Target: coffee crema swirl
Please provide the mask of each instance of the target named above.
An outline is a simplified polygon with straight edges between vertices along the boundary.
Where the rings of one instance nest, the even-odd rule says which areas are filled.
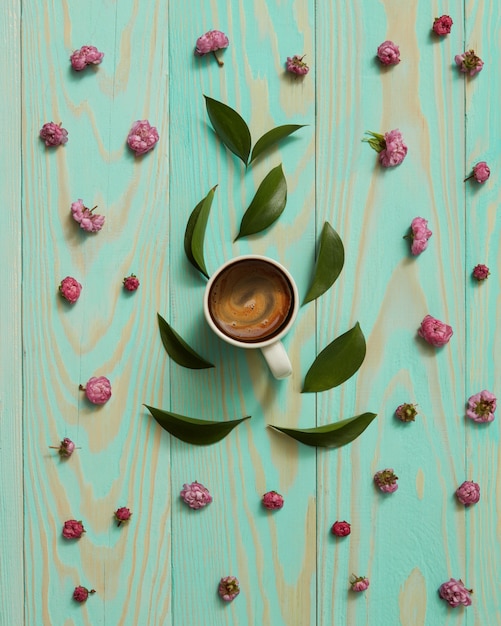
[[[287,278],[275,265],[256,259],[250,259],[236,262],[223,270],[213,283],[209,295],[209,310],[214,323],[224,334],[239,341],[248,342],[257,342],[266,340],[279,333],[291,316],[293,307],[293,291]]]

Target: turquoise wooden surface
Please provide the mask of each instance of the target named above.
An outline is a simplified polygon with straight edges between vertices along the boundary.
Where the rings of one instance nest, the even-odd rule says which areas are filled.
[[[496,322],[499,293],[499,106],[500,15],[496,1],[434,3],[385,1],[349,4],[314,0],[149,2],[129,0],[74,3],[7,0],[0,16],[1,44],[7,59],[0,110],[9,149],[3,153],[2,184],[6,196],[0,231],[3,271],[1,276],[0,489],[0,625],[136,625],[413,626],[501,624],[497,573],[500,567],[498,420],[486,426],[466,422],[464,404],[469,395],[486,388],[500,394],[499,335]],[[296,325],[285,340],[295,370],[290,380],[273,381],[259,352],[233,349],[210,334],[202,315],[203,278],[188,264],[183,251],[184,226],[195,204],[218,184],[206,234],[205,253],[209,272],[234,255],[251,252],[270,255],[289,267],[303,296],[308,288],[321,227],[328,220],[344,240],[347,261],[338,282],[323,297],[301,308]],[[247,120],[254,140],[275,125],[293,123],[308,125],[247,169],[220,144],[206,116],[203,93],[231,105]],[[359,320],[367,340],[367,356],[358,374],[338,388],[319,394],[300,394],[305,373],[318,352]],[[288,181],[288,203],[283,215],[268,231],[233,243],[242,216],[265,173],[281,162]],[[378,418],[356,442],[336,452],[304,447],[266,427],[270,424],[305,427],[327,423],[365,411],[378,412]],[[194,447],[172,438],[151,419],[143,403],[195,417],[224,420],[253,415],[223,441],[210,447]],[[156,319],[157,311],[216,368],[192,372],[170,361],[161,345]],[[410,151],[403,165],[388,172],[377,166],[375,153],[361,141],[366,130],[381,132],[400,127]],[[146,118],[159,129],[160,141],[152,152],[135,159],[124,144],[133,121]],[[416,339],[416,328],[428,312],[454,327],[451,344],[435,352]],[[213,27],[225,31],[231,40],[220,69],[212,58],[194,58],[196,37]],[[107,217],[102,232],[86,237],[70,218],[70,204],[80,197]],[[451,610],[437,595],[438,586],[452,575],[474,589],[473,606]],[[93,375],[109,376],[114,396],[103,408],[89,405],[77,387]],[[417,215],[427,218],[433,234],[427,251],[412,259],[403,236]],[[178,498],[182,484],[197,480],[210,488],[215,502],[199,512],[188,510]],[[83,44],[95,45],[106,54],[101,65],[75,75],[67,59]],[[473,47],[486,62],[483,72],[471,81],[457,72],[453,55]],[[46,151],[37,134],[46,121],[62,122],[70,137],[65,147]],[[467,478],[481,484],[482,501],[467,511],[456,503],[453,491]],[[387,38],[400,44],[402,63],[386,70],[373,60],[377,46]],[[399,475],[399,490],[389,497],[375,491],[371,476],[386,466]],[[243,590],[233,604],[222,604],[216,593],[220,576],[237,575]],[[302,81],[284,75],[285,57],[305,53],[312,70]],[[67,274],[83,283],[81,299],[66,307],[56,287]],[[489,162],[493,176],[483,186],[463,184],[463,178],[480,159]],[[78,543],[67,544],[60,533],[68,518],[82,519],[87,531]],[[445,12],[455,20],[450,36],[437,40],[429,34],[433,18]],[[261,508],[260,496],[272,488],[285,495],[285,508],[270,515]],[[419,403],[416,423],[402,426],[392,415],[401,402]],[[81,448],[65,463],[48,446],[70,436]],[[337,541],[329,532],[336,518],[351,521],[352,535]],[[129,526],[116,528],[112,511],[125,504],[134,512]],[[363,595],[349,592],[352,573],[370,577],[371,585]],[[97,590],[84,606],[70,600],[77,583]],[[136,294],[124,294],[120,281],[133,271],[142,282]],[[473,284],[471,269],[484,262],[492,271],[486,284]]]

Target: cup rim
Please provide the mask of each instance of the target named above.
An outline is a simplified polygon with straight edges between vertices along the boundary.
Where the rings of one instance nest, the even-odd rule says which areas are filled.
[[[232,258],[220,265],[212,274],[209,278],[205,288],[203,304],[205,318],[211,329],[215,334],[226,342],[237,347],[251,349],[257,349],[267,347],[281,340],[289,331],[296,318],[299,308],[299,295],[297,285],[289,270],[279,262],[272,258],[265,255],[257,254],[244,254]],[[235,339],[225,334],[217,327],[212,318],[209,311],[208,298],[211,287],[218,275],[227,267],[244,260],[261,260],[267,262],[276,267],[285,275],[291,286],[293,294],[293,309],[287,324],[283,327],[281,331],[272,337],[258,342],[246,342]]]

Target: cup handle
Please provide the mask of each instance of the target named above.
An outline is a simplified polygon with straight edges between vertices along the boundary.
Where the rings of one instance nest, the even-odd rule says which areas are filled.
[[[277,341],[269,345],[261,348],[262,353],[273,375],[277,379],[284,379],[291,375],[292,371],[292,367],[289,358],[281,341]]]

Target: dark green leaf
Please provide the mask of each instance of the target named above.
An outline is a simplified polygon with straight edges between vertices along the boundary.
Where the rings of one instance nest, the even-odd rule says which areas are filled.
[[[218,442],[231,432],[241,422],[250,418],[250,415],[236,420],[222,422],[202,420],[185,416],[144,405],[150,412],[159,425],[170,433],[171,435],[188,443],[198,445],[208,445]]]
[[[302,392],[320,392],[338,386],[351,377],[360,367],[365,357],[366,351],[366,342],[358,322],[355,326],[329,344],[316,358],[306,375]]]
[[[315,266],[313,281],[303,302],[304,304],[313,300],[325,293],[332,285],[340,274],[344,264],[344,249],[342,241],[337,233],[328,222],[325,222],[321,234],[319,248]]]
[[[192,349],[170,325],[166,321],[161,315],[157,313],[159,328],[162,342],[166,351],[175,362],[184,367],[192,369],[204,369],[214,367],[214,365],[204,359]]]
[[[209,191],[205,198],[196,205],[189,218],[185,232],[184,243],[185,252],[191,264],[198,270],[208,278],[209,276],[206,267],[204,257],[204,237],[210,210],[217,185]]]
[[[285,434],[306,445],[330,448],[338,448],[351,442],[357,438],[369,425],[373,421],[377,414],[368,412],[338,422],[315,428],[307,429],[296,429],[284,428],[271,425],[271,427]]]
[[[252,151],[250,162],[251,163],[263,153],[276,143],[285,138],[305,126],[303,125],[285,125],[279,126],[265,133],[256,143]]]
[[[239,232],[236,238],[237,239],[259,232],[269,227],[273,222],[277,220],[285,208],[287,197],[287,184],[281,164],[272,169],[261,183],[251,203],[245,213],[242,219]]]
[[[223,103],[204,95],[206,102],[206,107],[209,118],[216,133],[229,150],[242,160],[245,165],[247,166],[251,145],[251,137],[249,129],[245,121],[234,109]]]

